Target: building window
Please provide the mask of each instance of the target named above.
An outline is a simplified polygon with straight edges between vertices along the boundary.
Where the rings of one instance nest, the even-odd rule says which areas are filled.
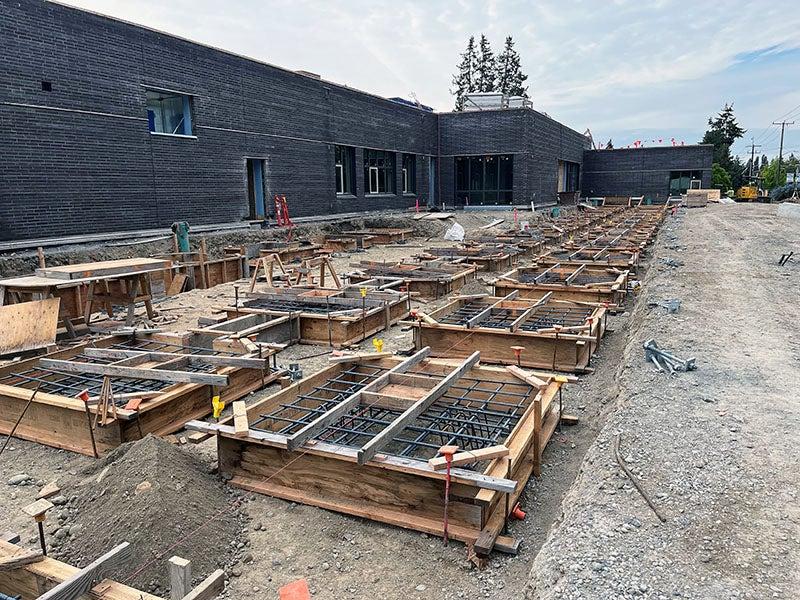
[[[558,192],[569,192],[578,191],[580,186],[580,164],[566,161],[558,161]]]
[[[147,90],[147,112],[149,129],[151,133],[156,133],[174,135],[192,135],[191,102],[191,97],[187,95],[171,92],[152,90]]]
[[[355,190],[354,182],[355,180],[355,149],[352,147],[335,145],[335,165],[336,193],[339,195],[355,195]]]
[[[513,155],[489,155],[485,156],[455,157],[455,200],[456,204],[473,205],[511,204],[513,200]]]
[[[416,180],[416,154],[402,154],[402,176],[403,194],[416,194],[417,189]]]
[[[685,194],[690,187],[692,180],[702,180],[702,171],[670,171],[669,190],[669,195],[680,195]]]
[[[367,194],[396,194],[395,177],[395,165],[394,154],[386,151],[372,150],[364,150],[364,174]]]

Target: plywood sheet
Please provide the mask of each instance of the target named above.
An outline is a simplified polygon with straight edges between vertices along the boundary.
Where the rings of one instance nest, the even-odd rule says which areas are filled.
[[[45,300],[25,302],[0,307],[0,355],[22,352],[42,348],[55,343],[60,302],[60,298],[50,298]]]

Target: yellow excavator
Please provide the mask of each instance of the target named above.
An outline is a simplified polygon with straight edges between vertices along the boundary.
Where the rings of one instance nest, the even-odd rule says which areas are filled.
[[[735,201],[740,202],[754,202],[758,200],[759,196],[759,190],[757,186],[753,185],[746,185],[741,187],[736,191],[735,196]]]

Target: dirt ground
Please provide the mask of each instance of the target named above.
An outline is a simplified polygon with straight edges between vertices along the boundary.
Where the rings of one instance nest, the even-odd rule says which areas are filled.
[[[712,205],[705,209],[693,209],[662,231],[637,310],[617,378],[619,390],[611,416],[584,459],[579,476],[562,503],[562,515],[533,564],[527,597],[539,599],[596,598],[800,598],[800,511],[798,504],[800,452],[800,412],[797,395],[800,373],[797,334],[800,263],[778,266],[780,256],[798,248],[800,221],[777,217],[775,205]],[[698,370],[668,377],[644,361],[642,343],[651,338],[681,357],[696,356]],[[622,455],[667,520],[662,525],[614,462],[610,442],[620,432]],[[679,298],[681,307],[673,314],[648,303]]]
[[[259,495],[231,493],[235,502],[242,501],[248,531],[229,543],[242,546],[242,560],[230,569],[225,598],[276,598],[279,586],[304,576],[317,599],[383,599],[529,598],[730,598],[797,597],[798,588],[797,416],[792,393],[798,382],[797,347],[790,334],[797,319],[797,264],[776,267],[779,255],[797,246],[800,224],[777,220],[774,207],[734,205],[693,210],[666,225],[659,236],[641,294],[628,302],[628,311],[609,320],[609,332],[593,365],[597,370],[566,389],[565,410],[580,417],[580,423],[555,435],[545,452],[542,478],[529,480],[522,502],[528,518],[511,523],[510,535],[524,540],[518,557],[494,554],[487,570],[471,569],[462,543],[444,547],[438,538]],[[0,506],[9,507],[0,518],[0,530],[20,531],[25,545],[36,546],[34,524],[17,510],[35,497],[38,485],[6,485],[15,475],[28,474],[35,483],[58,480],[68,500],[84,481],[91,459],[15,439],[0,460]],[[164,315],[174,313],[179,319],[163,326],[179,330],[196,324],[196,318],[234,298],[231,284],[184,294],[158,304]],[[419,251],[415,246],[437,244],[447,223],[436,223],[406,245],[375,248],[363,253],[334,258],[340,274],[358,260],[390,260]],[[696,355],[700,369],[668,377],[644,362],[641,343],[651,337],[679,355]],[[612,461],[609,439],[622,430],[622,453],[668,518],[661,526]],[[293,346],[279,354],[279,363],[298,362],[307,375],[327,365],[327,347]],[[217,448],[212,441],[177,447],[213,469]],[[397,326],[381,336],[388,351],[411,348],[411,333]],[[458,220],[469,231],[504,214],[458,214]],[[679,298],[683,304],[674,315],[648,302]],[[274,391],[268,388],[246,398],[251,403]],[[421,305],[428,311],[442,301]],[[372,350],[371,339],[359,345]],[[166,570],[166,562],[150,568]]]

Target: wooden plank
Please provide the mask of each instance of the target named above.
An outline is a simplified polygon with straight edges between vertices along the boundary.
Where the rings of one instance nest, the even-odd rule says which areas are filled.
[[[104,578],[104,574],[124,565],[131,558],[133,553],[131,547],[127,542],[123,542],[70,577],[44,594],[40,596],[38,600],[75,600],[90,590],[95,582]]]
[[[179,273],[175,275],[166,292],[166,296],[174,296],[182,292],[186,281],[189,276],[183,273]]]
[[[182,600],[211,600],[217,597],[224,589],[225,573],[222,569],[218,569],[211,574],[189,593]]]
[[[83,352],[86,356],[122,359],[140,356],[147,356],[159,360],[188,357],[190,363],[197,363],[238,368],[269,369],[269,358],[226,356],[206,354],[186,354],[179,352],[166,352],[129,350],[100,348],[86,348]]]
[[[170,596],[171,600],[181,600],[188,594],[191,589],[191,561],[178,556],[173,556],[168,561],[170,584]]]
[[[83,373],[89,373],[115,377],[172,382],[173,383],[189,383],[221,386],[225,387],[230,383],[227,375],[168,370],[164,369],[151,369],[102,364],[72,362],[64,360],[48,359],[42,359],[38,362],[41,367],[64,372]]]
[[[509,450],[506,446],[498,445],[470,451],[463,451],[454,454],[450,464],[451,468],[461,466],[492,459],[508,456]],[[427,463],[435,470],[444,470],[447,466],[447,462],[445,457],[441,456],[430,459]]]
[[[338,363],[361,362],[375,360],[382,358],[394,356],[393,352],[367,352],[369,353],[346,354],[338,356],[331,356],[329,359],[329,363]]]
[[[249,425],[246,405],[244,401],[235,401],[232,406],[234,421],[234,435],[237,437],[247,437],[249,430]]]
[[[361,399],[361,391],[378,391],[389,382],[392,374],[403,373],[423,360],[430,354],[430,348],[425,347],[420,350],[410,357],[395,366],[359,391],[344,399],[334,407],[308,424],[288,438],[289,448],[295,449],[319,433],[358,405]]]
[[[173,261],[167,259],[133,258],[116,260],[84,263],[36,269],[36,275],[44,278],[53,279],[70,280],[106,277],[117,275],[123,275],[170,269]]]
[[[390,442],[403,429],[427,409],[430,405],[447,392],[454,383],[468,371],[476,365],[480,358],[480,352],[476,351],[440,382],[428,393],[405,411],[371,440],[358,450],[358,462],[362,465],[373,458],[378,451]]]
[[[0,557],[0,572],[16,570],[27,565],[40,562],[45,558],[41,551],[29,551],[21,549],[19,553],[10,556]]]
[[[507,366],[506,370],[519,379],[537,389],[542,389],[548,386],[548,382],[541,379],[529,372],[523,370],[516,366]]]
[[[43,348],[54,344],[57,332],[60,303],[60,298],[50,298],[43,300],[17,303],[0,307],[0,355],[23,352]]]

